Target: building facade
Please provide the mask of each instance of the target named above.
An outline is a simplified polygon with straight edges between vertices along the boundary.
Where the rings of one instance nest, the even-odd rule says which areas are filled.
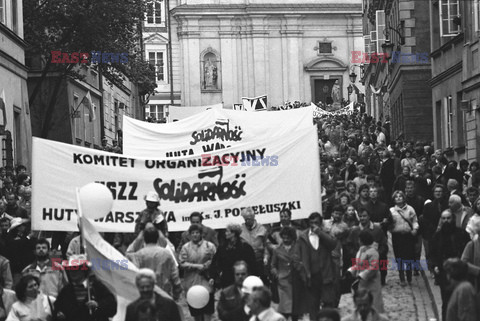
[[[435,148],[450,149],[450,156],[455,159],[466,159],[470,161],[478,160],[480,119],[478,106],[480,97],[480,71],[479,56],[480,8],[479,1],[438,0],[430,2],[432,75],[430,82],[432,87],[432,107],[434,119],[434,126]]]
[[[255,97],[267,94],[269,106],[282,104],[286,101],[303,101],[310,102],[339,103],[348,96],[347,90],[351,68],[351,52],[363,50],[362,31],[361,0],[324,1],[310,0],[299,1],[293,0],[278,1],[268,0],[178,0],[176,6],[172,7],[172,33],[178,37],[179,47],[178,57],[173,55],[174,64],[178,63],[181,82],[181,104],[188,106],[202,106],[223,103],[226,108],[242,102],[242,97]],[[358,79],[356,85],[364,90]]]
[[[169,13],[170,5],[176,6],[176,1],[162,0],[152,0],[147,3],[147,11],[145,20],[142,27],[143,43],[146,61],[155,66],[157,87],[154,95],[150,96],[147,104],[145,107],[145,117],[159,121],[166,119],[169,105],[180,105],[180,84],[179,45],[176,34],[171,32],[170,25],[170,17]]]
[[[138,119],[141,114],[139,98],[134,85],[127,80],[120,84],[114,85],[92,68],[80,66],[78,70],[86,78],[79,80],[68,77],[61,80],[60,87],[52,114],[49,121],[47,135],[42,132],[44,119],[47,117],[45,111],[50,100],[59,77],[54,73],[50,73],[42,82],[39,96],[34,102],[32,108],[32,125],[33,135],[61,142],[92,148],[102,149],[102,138],[106,138],[108,142],[108,147],[112,147],[116,144],[121,145],[122,135],[122,118],[124,114]],[[33,66],[29,73],[28,84],[29,90],[32,91],[41,77],[41,65]],[[91,98],[91,109],[87,101],[88,93]]]
[[[1,158],[0,166],[13,168],[16,165],[21,164],[29,168],[31,164],[31,136],[30,113],[28,101],[27,80],[27,69],[25,65],[25,49],[27,45],[23,39],[23,13],[22,0],[0,0],[0,37],[1,41],[0,50],[0,140],[2,147],[0,152]]]
[[[391,134],[392,139],[404,139],[418,141],[429,142],[433,140],[433,126],[431,106],[431,89],[428,82],[431,74],[431,68],[428,55],[430,54],[428,1],[396,0],[383,0],[373,1],[363,0],[364,24],[363,28],[365,47],[364,52],[371,54],[379,54],[381,58],[376,62],[365,63],[364,84],[365,82],[367,112],[378,121],[385,121],[388,117],[392,123]],[[393,50],[388,59],[384,55],[385,42]]]

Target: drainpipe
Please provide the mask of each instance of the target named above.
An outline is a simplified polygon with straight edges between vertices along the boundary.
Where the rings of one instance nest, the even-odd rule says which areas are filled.
[[[169,70],[170,90],[170,104],[173,105],[174,103],[174,98],[173,77],[173,71],[172,60],[173,62],[172,55],[172,46],[171,23],[170,4],[170,0],[167,0],[166,3],[167,7],[166,9],[168,16],[168,27],[167,25],[168,31],[168,45],[169,65]]]
[[[105,135],[105,131],[104,112],[104,108],[103,89],[103,76],[101,71],[99,68],[99,79],[100,103],[99,109],[100,117],[100,145],[98,146],[101,146],[102,140]]]

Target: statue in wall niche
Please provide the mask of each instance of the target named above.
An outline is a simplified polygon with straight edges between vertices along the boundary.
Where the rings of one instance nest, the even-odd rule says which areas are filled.
[[[341,103],[341,91],[340,87],[339,82],[340,81],[336,80],[332,88],[331,94],[333,101],[334,105],[336,103]]]
[[[210,58],[207,58],[209,59],[205,62],[204,69],[204,89],[216,89],[217,87],[218,72],[217,69],[216,62],[212,62]]]

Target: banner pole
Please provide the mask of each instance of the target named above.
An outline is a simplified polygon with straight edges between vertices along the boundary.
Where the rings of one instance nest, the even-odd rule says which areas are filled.
[[[78,224],[80,235],[80,242],[81,252],[85,253],[86,254],[85,246],[83,238],[83,235],[82,224],[81,220],[83,217],[80,198],[80,189],[76,187],[76,198],[77,206]],[[88,301],[91,301],[91,294],[90,281],[88,276],[87,279],[87,293]],[[93,312],[92,308],[89,308],[89,312],[92,316]]]

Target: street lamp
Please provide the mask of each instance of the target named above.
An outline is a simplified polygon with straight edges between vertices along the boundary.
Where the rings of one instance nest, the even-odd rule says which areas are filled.
[[[396,28],[389,26],[388,27],[384,29],[384,34],[386,37],[386,39],[389,39],[389,30],[390,30],[396,33],[399,37],[400,41],[400,45],[404,45],[405,43],[405,37],[403,34],[403,32],[405,23],[402,19]]]
[[[347,87],[349,98],[350,96],[353,92],[353,86],[351,84]]]
[[[356,73],[352,70],[352,71],[349,76],[350,80],[350,82],[355,83],[357,75],[358,74],[354,74]]]
[[[391,43],[389,39],[386,39],[384,43],[382,45],[382,50],[386,57],[386,59],[390,59],[392,56],[393,47],[394,47],[393,43]]]

